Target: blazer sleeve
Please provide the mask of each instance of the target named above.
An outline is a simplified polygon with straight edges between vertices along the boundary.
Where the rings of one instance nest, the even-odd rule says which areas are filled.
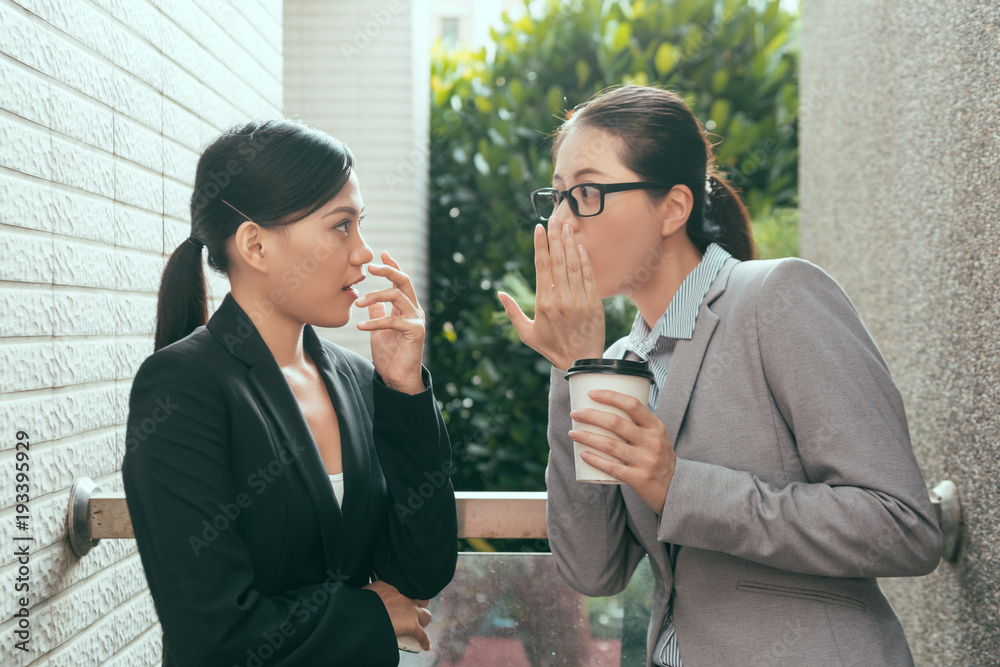
[[[911,449],[903,403],[882,356],[847,295],[830,276],[814,265],[798,259],[777,262],[761,282],[749,335],[756,333],[764,376],[778,411],[794,435],[796,451],[809,480],[778,487],[747,472],[678,458],[657,531],[661,541],[719,551],[778,568],[808,574],[842,577],[914,576],[932,572],[940,559],[941,537],[918,464]]]
[[[142,364],[134,380],[129,403],[128,432],[122,474],[136,541],[154,602],[174,663],[193,667],[244,664],[253,655],[270,665],[397,665],[399,660],[391,622],[378,594],[350,586],[334,572],[323,582],[274,595],[264,595],[254,586],[257,579],[245,542],[227,520],[227,510],[236,498],[228,464],[231,455],[228,425],[229,411],[220,383],[195,359],[179,351],[167,349],[153,354]]]
[[[457,515],[455,494],[451,480],[452,468],[450,439],[434,397],[429,372],[424,368],[422,372],[425,388],[423,392],[412,395],[390,389],[375,372],[373,382],[373,428],[375,445],[389,494],[386,528],[376,549],[375,571],[380,578],[397,587],[402,594],[413,599],[430,599],[437,595],[453,578],[457,559]]]
[[[571,427],[569,385],[563,371],[553,368],[550,380],[548,432],[550,451],[546,471],[547,497],[546,512],[549,543],[561,577],[574,590],[588,596],[605,596],[617,594],[626,587],[645,550],[634,538],[628,526],[627,508],[618,485],[591,484],[576,482],[573,441],[567,436]]]

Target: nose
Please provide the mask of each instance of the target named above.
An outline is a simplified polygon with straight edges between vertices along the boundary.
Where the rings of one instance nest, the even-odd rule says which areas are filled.
[[[569,225],[571,230],[575,233],[579,230],[579,220],[571,208],[567,198],[563,197],[559,202],[549,219],[550,224],[554,224],[561,228],[562,225]]]
[[[374,259],[374,254],[369,245],[365,241],[359,230],[357,236],[359,245],[355,247],[351,254],[351,261],[354,265],[359,266],[369,263]]]

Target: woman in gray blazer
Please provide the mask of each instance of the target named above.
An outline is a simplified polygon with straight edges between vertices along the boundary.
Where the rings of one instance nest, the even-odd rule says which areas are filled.
[[[756,261],[748,216],[737,195],[713,170],[714,157],[700,125],[678,95],[655,88],[628,86],[606,92],[580,107],[555,135],[553,187],[531,193],[537,214],[549,224],[535,228],[536,313],[530,321],[507,294],[499,295],[522,340],[552,362],[549,418],[548,525],[551,548],[564,581],[584,594],[603,597],[623,590],[642,556],[649,555],[656,581],[648,637],[648,665],[679,667],[734,665],[912,665],[904,632],[875,577],[927,575],[938,563],[942,540],[909,439],[903,405],[885,362],[851,302],[834,280],[815,265],[798,259]],[[590,394],[595,401],[624,410],[630,420],[597,409],[571,413],[566,369],[577,359],[600,357],[647,360],[656,378],[646,403],[609,390]],[[639,308],[631,333],[605,350],[601,297],[625,293]],[[590,446],[615,460],[585,453],[586,462],[622,481],[620,485],[586,484],[574,479],[573,441]],[[573,429],[571,420],[605,428],[618,437],[612,438]]]
[[[281,119],[232,129],[208,147],[199,161],[191,204],[192,234],[174,251],[165,269],[159,294],[155,348],[136,373],[129,401],[128,432],[122,475],[137,545],[163,633],[164,667],[398,665],[397,637],[409,638],[429,649],[427,602],[452,579],[456,562],[457,528],[448,436],[422,364],[424,318],[410,280],[386,252],[378,266],[359,229],[364,206],[349,149],[328,134]],[[319,337],[314,327],[344,327],[354,306],[367,306],[369,319],[357,326],[371,333],[372,362]],[[206,248],[209,264],[228,278],[231,289],[208,322],[201,248]],[[365,276],[367,271],[392,283],[359,299],[355,287]],[[419,489],[421,506],[411,504]]]

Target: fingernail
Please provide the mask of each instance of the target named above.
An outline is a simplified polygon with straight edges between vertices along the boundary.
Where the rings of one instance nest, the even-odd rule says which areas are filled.
[[[595,399],[599,399],[603,397],[604,393],[603,390],[593,390],[588,393],[588,394],[591,398]]]
[[[565,238],[569,238],[571,234],[571,231],[569,225],[563,225],[562,232],[563,237]]]
[[[572,410],[570,414],[571,418],[576,419],[578,419],[582,411],[578,410]]]
[[[571,439],[576,440],[578,435],[578,431],[576,430],[571,430],[567,433]]]

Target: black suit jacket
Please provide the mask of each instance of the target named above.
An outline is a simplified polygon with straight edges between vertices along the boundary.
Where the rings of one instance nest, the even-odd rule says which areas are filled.
[[[309,427],[281,370],[248,316],[229,294],[207,324],[144,360],[132,385],[122,476],[137,545],[163,632],[163,666],[397,665],[399,657],[391,621],[377,593],[360,589],[374,572],[413,599],[430,599],[452,578],[456,562],[457,526],[448,435],[430,389],[430,377],[424,369],[425,392],[412,396],[386,388],[368,360],[320,338],[309,324],[304,327],[303,343],[322,376],[340,421],[345,488],[342,514]]]

